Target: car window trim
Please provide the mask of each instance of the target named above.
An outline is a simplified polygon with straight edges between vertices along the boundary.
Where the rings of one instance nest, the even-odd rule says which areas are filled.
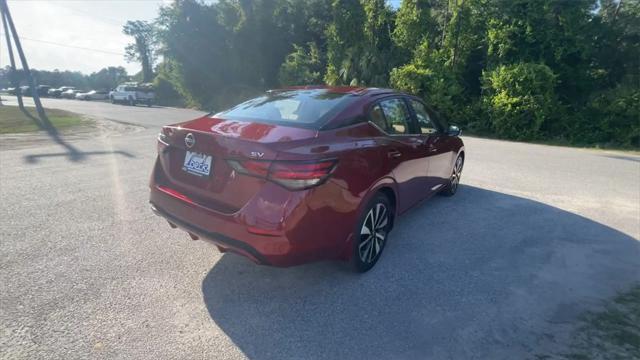
[[[411,131],[415,132],[416,130],[415,122],[412,116],[411,112],[403,95],[393,94],[392,95],[377,99],[377,100],[369,104],[366,117],[368,122],[387,136],[396,137],[406,137],[408,136],[413,137],[423,135],[419,133],[403,134],[393,134],[389,133],[384,129],[382,129],[376,124],[371,120],[371,113],[374,107],[383,101],[390,100],[396,98],[402,101],[409,112],[409,126]],[[384,113],[384,109],[381,108],[383,117],[385,118],[385,123],[387,123],[387,118]]]

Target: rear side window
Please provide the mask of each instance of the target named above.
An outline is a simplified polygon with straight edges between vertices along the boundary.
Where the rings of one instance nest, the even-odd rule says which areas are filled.
[[[306,127],[312,127],[316,124],[322,123],[325,119],[348,104],[352,94],[331,92],[324,89],[305,90],[281,91],[268,94],[242,103],[230,109],[214,115],[219,118],[272,123],[280,123],[286,125],[300,125]]]
[[[398,98],[394,98],[392,99],[384,100],[374,106],[371,111],[370,116],[372,122],[389,134],[410,134],[410,116],[407,108],[403,100]]]

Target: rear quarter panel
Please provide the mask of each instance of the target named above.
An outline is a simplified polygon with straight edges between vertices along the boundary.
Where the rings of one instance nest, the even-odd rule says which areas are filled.
[[[337,163],[327,183],[312,189],[310,196],[306,197],[307,209],[315,214],[310,221],[315,222],[304,227],[308,229],[323,229],[323,235],[334,240],[333,248],[342,248],[339,258],[346,259],[351,255],[351,234],[363,208],[379,188],[388,187],[396,194],[396,185],[392,175],[391,165],[386,159],[386,149],[380,144],[379,131],[366,122],[336,130],[321,131],[316,139],[297,144],[291,143],[280,149],[278,159],[283,160],[324,159],[337,159]]]

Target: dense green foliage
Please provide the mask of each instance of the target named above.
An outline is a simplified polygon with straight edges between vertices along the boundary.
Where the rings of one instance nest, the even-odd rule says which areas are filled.
[[[194,0],[180,0],[163,9],[156,23],[156,33],[164,59],[157,71],[156,83],[161,99],[173,99],[178,95],[186,105],[218,109],[271,87],[291,85],[320,84],[392,87],[421,96],[452,122],[476,133],[516,140],[556,140],[577,144],[596,144],[638,147],[640,138],[639,86],[640,50],[640,3],[628,0],[404,0],[399,8],[392,8],[383,0],[224,0],[215,3],[201,3]]]
[[[316,43],[310,42],[307,47],[300,46],[294,44],[294,51],[287,56],[284,63],[280,66],[279,78],[282,83],[287,84],[317,84],[322,82],[323,64],[319,48]]]
[[[397,9],[384,0],[220,0],[215,2],[194,0],[177,0],[162,9],[150,32],[146,26],[144,32],[153,48],[150,54],[161,60],[153,72],[160,102],[211,109],[220,109],[271,88],[290,85],[320,84],[391,87],[421,96],[450,121],[473,133],[517,140],[549,140],[584,145],[594,144],[639,147],[640,119],[638,104],[640,93],[640,0],[404,0]],[[129,48],[133,60],[136,55],[133,43]]]
[[[519,63],[512,65],[503,65],[484,74],[484,80],[486,91],[483,104],[488,115],[489,126],[499,136],[512,139],[538,139],[543,124],[551,119],[554,111],[558,106],[555,100],[555,76],[549,67],[545,65],[530,63]]]

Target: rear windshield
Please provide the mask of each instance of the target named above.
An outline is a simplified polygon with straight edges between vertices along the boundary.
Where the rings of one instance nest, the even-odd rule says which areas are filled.
[[[353,95],[346,93],[339,93],[331,92],[325,89],[315,89],[311,90],[301,90],[272,92],[260,97],[249,100],[230,109],[213,116],[220,118],[271,123],[307,127],[315,127],[320,125],[346,106]]]

